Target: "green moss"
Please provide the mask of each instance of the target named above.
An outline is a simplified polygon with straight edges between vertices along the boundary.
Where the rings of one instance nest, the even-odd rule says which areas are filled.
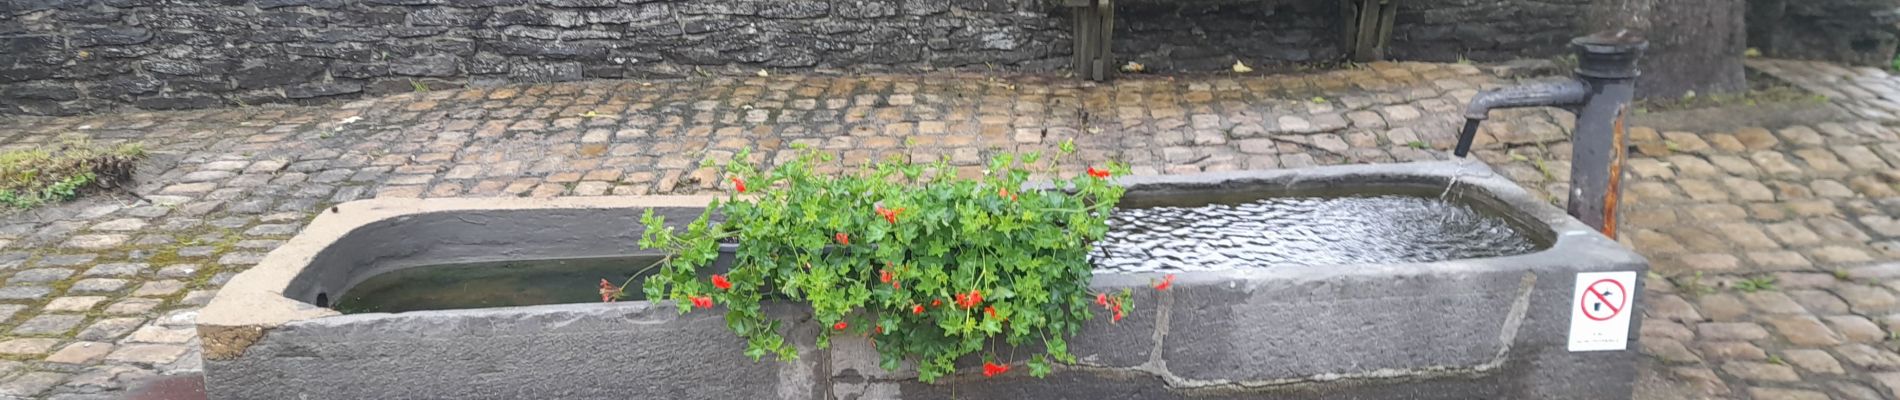
[[[54,145],[0,153],[0,208],[25,209],[73,199],[89,189],[110,187],[130,179],[136,161],[145,155],[141,145],[98,146],[84,139],[65,139]]]

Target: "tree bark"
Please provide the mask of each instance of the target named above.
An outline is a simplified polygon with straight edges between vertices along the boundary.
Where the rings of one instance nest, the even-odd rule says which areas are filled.
[[[1651,42],[1639,65],[1642,74],[1637,80],[1637,96],[1643,98],[1679,98],[1691,93],[1701,95],[1741,92],[1747,88],[1742,61],[1746,47],[1744,17],[1747,6],[1743,0],[1594,0],[1591,8],[1589,25],[1594,31],[1623,29],[1638,33]]]

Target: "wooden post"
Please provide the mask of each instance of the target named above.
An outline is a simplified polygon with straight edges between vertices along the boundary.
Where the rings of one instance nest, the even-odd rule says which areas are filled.
[[[1117,67],[1112,65],[1114,58],[1112,54],[1112,43],[1115,13],[1113,0],[1100,0],[1102,32],[1100,38],[1100,49],[1098,63],[1100,71],[1097,77],[1097,81],[1104,81],[1108,79],[1117,71]]]
[[[1396,16],[1398,0],[1380,0],[1381,4],[1380,13],[1380,22],[1378,32],[1378,40],[1374,49],[1373,60],[1385,60]]]
[[[1116,69],[1112,64],[1112,37],[1114,12],[1112,0],[1063,0],[1063,6],[1072,8],[1074,16],[1073,46],[1072,68],[1079,78],[1097,81],[1107,80]]]
[[[1383,60],[1388,47],[1396,15],[1398,0],[1341,0],[1347,38],[1345,45],[1351,60],[1357,62],[1367,62]]]

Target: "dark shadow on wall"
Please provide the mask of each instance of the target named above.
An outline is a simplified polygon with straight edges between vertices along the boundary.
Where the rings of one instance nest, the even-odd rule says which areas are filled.
[[[1118,2],[1114,49],[1118,62],[1135,61],[1156,72],[1185,71],[1227,71],[1237,59],[1251,66],[1272,67],[1277,64],[1329,63],[1344,60],[1346,38],[1343,3],[1354,0],[1135,0]],[[1583,33],[1583,15],[1590,0],[1400,0],[1390,44],[1389,60],[1450,62],[1459,60],[1494,61],[1565,54],[1568,40]]]
[[[1400,0],[1400,10],[1396,18],[1390,55],[1399,60],[1449,62],[1464,59],[1489,62],[1532,57],[1547,57],[1568,54],[1567,44],[1571,38],[1586,34],[1585,16],[1590,0]]]
[[[1896,55],[1896,47],[1900,47],[1900,1],[1892,0],[1748,0],[1746,23],[1748,45],[1771,57],[1831,61],[1867,66],[1891,67]]]
[[[1237,59],[1249,65],[1263,65],[1338,61],[1343,57],[1343,33],[1339,3],[1333,0],[1263,1],[1186,1],[1142,0],[1121,3],[1118,8],[1113,50],[1118,62],[1135,61],[1156,72],[1181,71],[1227,71]]]

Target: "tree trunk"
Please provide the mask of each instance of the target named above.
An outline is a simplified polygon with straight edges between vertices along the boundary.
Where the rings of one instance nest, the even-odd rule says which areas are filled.
[[[1639,33],[1651,42],[1640,64],[1641,74],[1637,84],[1637,96],[1643,98],[1679,98],[1691,93],[1698,95],[1739,92],[1746,89],[1743,61],[1746,44],[1744,20],[1746,5],[1743,0],[1593,0],[1589,24],[1594,31],[1624,29]]]

